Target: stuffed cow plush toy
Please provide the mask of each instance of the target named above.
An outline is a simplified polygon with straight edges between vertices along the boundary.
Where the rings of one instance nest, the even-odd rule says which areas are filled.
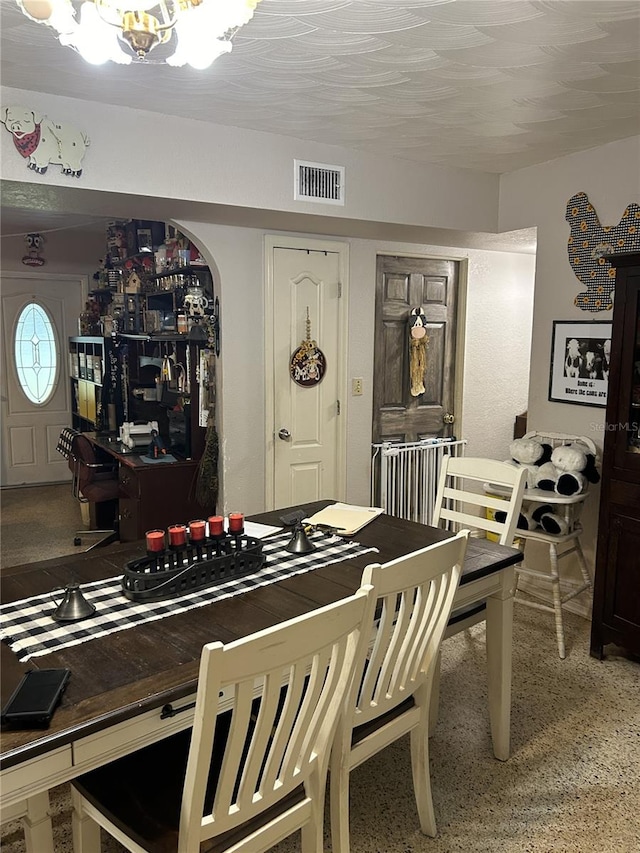
[[[584,444],[577,442],[567,445],[561,445],[555,448],[534,438],[523,438],[514,440],[510,446],[511,462],[517,466],[527,468],[527,489],[535,488],[556,493],[563,496],[571,496],[585,491],[589,483],[597,483],[600,479],[595,463],[595,458]],[[554,507],[548,504],[538,504],[528,508],[524,507],[519,516],[517,527],[521,530],[531,531],[541,528],[544,532],[556,535],[568,533],[567,523],[561,515],[555,513]],[[496,520],[503,521],[506,514],[498,510],[495,514]]]
[[[546,533],[557,535],[563,534],[568,532],[568,525],[565,519],[561,515],[557,515],[554,511],[554,507],[548,504],[543,504],[527,509],[523,508],[520,513],[518,518],[517,527],[519,530],[530,531],[541,529]],[[495,520],[502,523],[506,517],[506,513],[502,511],[495,511]]]
[[[595,462],[595,458],[582,443],[577,442],[569,445],[561,445],[555,448],[552,453],[550,463],[553,467],[553,473],[550,468],[543,472],[537,484],[538,488],[555,492],[560,495],[571,496],[585,491],[589,483],[597,483],[600,479]]]
[[[511,463],[527,469],[527,477],[526,488],[536,488],[541,475],[547,477],[553,472],[548,467],[552,454],[552,446],[542,443],[533,438],[522,438],[514,440],[510,446]]]

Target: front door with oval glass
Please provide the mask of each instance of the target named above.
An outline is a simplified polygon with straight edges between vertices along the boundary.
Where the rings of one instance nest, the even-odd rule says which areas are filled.
[[[70,424],[67,337],[73,333],[82,302],[82,280],[78,277],[49,276],[37,273],[24,275],[4,273],[2,277],[2,330],[3,346],[0,386],[2,401],[2,446],[1,483],[3,487],[58,482],[71,478],[67,461],[55,450],[61,430]]]
[[[456,325],[459,273],[459,262],[451,260],[403,257],[380,255],[377,260],[375,340],[374,361],[373,441],[409,442],[432,437],[449,437],[455,434],[454,389],[457,330]],[[421,307],[425,322],[427,342],[421,365],[421,394],[412,394],[410,342],[411,311]]]

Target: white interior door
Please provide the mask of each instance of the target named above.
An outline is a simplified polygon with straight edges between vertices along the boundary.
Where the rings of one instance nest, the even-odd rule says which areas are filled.
[[[273,402],[266,408],[272,412],[273,438],[268,456],[267,501],[275,508],[298,504],[322,498],[342,498],[344,490],[345,400],[345,363],[344,342],[345,314],[344,277],[346,246],[338,243],[336,251],[318,250],[321,241],[307,241],[305,249],[290,247],[298,241],[285,241],[268,248],[268,264],[272,298],[267,315],[272,320],[267,332],[267,351],[273,354],[267,388]],[[307,310],[310,322],[310,338],[316,342],[327,361],[323,379],[316,385],[305,387],[295,383],[290,376],[290,357],[307,336]]]
[[[1,280],[2,296],[2,364],[0,368],[0,381],[2,426],[1,487],[59,482],[71,478],[67,462],[55,449],[62,428],[71,423],[68,373],[67,338],[75,332],[86,288],[86,277],[51,275],[40,273],[4,273]],[[52,391],[42,403],[33,403],[22,389],[16,364],[15,347],[16,326],[23,310],[33,302],[43,308],[52,326],[55,343],[56,363]],[[39,345],[38,335],[34,333],[32,344],[36,353]]]

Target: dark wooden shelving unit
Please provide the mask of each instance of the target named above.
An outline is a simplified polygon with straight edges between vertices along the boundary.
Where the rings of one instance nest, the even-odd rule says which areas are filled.
[[[99,424],[98,418],[106,360],[108,341],[104,337],[90,336],[78,336],[69,338],[69,371],[71,391],[71,399],[72,427],[81,432],[87,432],[95,430]]]
[[[156,254],[163,240],[168,244],[175,239],[162,224],[144,220],[114,223],[107,231],[106,267],[99,273],[89,296],[98,303],[103,337],[81,336],[69,339],[69,366],[72,406],[72,426],[82,432],[93,432],[108,443],[117,442],[119,428],[123,422],[146,423],[156,421],[166,448],[183,463],[189,461],[189,478],[193,479],[193,466],[202,456],[206,435],[207,398],[213,392],[201,377],[215,374],[208,368],[210,355],[202,356],[203,348],[219,349],[219,302],[215,298],[213,273],[204,262],[189,263],[190,258],[197,258],[172,242],[168,254],[170,267],[156,272]],[[147,473],[143,476],[146,484],[167,475]],[[171,379],[168,357],[179,366]],[[136,511],[135,529],[139,532],[140,511]],[[134,482],[132,497],[138,499],[138,488]],[[148,243],[154,250],[135,250]],[[144,244],[139,242],[141,232],[146,236]],[[185,297],[190,291],[192,299],[185,304]],[[182,467],[174,468],[181,477]]]

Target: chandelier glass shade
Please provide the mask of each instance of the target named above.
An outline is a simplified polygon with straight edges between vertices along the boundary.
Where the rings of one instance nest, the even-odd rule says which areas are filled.
[[[190,65],[197,69],[206,69],[220,54],[231,52],[231,40],[236,31],[251,19],[259,0],[146,0],[33,0],[15,0],[29,20],[46,25],[57,32],[60,43],[77,51],[88,63],[99,64],[109,61],[124,64],[159,61],[174,66]],[[163,44],[165,49],[148,58],[150,53]]]

